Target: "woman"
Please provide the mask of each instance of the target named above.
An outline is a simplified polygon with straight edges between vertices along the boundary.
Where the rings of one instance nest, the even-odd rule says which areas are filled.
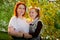
[[[32,36],[25,35],[25,38],[29,37],[28,40],[41,40],[41,36],[40,38],[39,34],[42,28],[42,23],[39,19],[39,9],[35,8],[30,8],[30,13],[29,11],[30,16],[33,21],[30,23],[29,34],[30,35]],[[31,39],[31,37],[32,37],[32,38]]]
[[[8,34],[10,34],[14,40],[24,40],[26,39],[22,37],[25,36],[23,34],[25,33],[29,33],[29,25],[26,21],[25,17],[24,17],[26,10],[26,5],[22,2],[18,2],[15,6],[14,11],[14,15],[11,19],[8,26]]]

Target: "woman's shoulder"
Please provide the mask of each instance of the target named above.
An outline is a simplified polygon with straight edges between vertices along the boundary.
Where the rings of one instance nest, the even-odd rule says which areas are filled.
[[[24,17],[23,19],[26,21],[28,20]]]
[[[17,17],[15,16],[10,17],[13,19],[17,19]]]
[[[25,19],[27,18],[23,17],[24,20],[27,20]]]
[[[12,16],[11,19],[12,20],[16,20],[17,17],[16,16]]]

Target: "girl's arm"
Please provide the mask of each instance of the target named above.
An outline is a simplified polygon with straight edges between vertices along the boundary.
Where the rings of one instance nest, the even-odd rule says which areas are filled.
[[[37,37],[39,34],[42,28],[42,24],[40,20],[37,24],[37,28],[36,28],[35,32],[31,33],[28,33],[24,34],[24,37],[27,38]]]
[[[39,34],[42,28],[42,22],[40,21],[38,21],[36,30],[34,31],[36,32],[30,33],[29,34],[33,36],[31,37],[37,37]]]

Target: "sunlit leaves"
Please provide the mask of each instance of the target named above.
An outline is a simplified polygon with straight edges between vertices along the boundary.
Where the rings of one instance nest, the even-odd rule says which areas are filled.
[[[7,31],[7,28],[9,21],[13,14],[14,7],[16,3],[16,2],[20,1],[25,2],[25,3],[28,9],[30,6],[34,6],[33,7],[35,6],[40,8],[40,18],[43,24],[43,29],[42,27],[43,33],[42,31],[41,35],[44,40],[55,40],[60,39],[60,1],[58,0],[53,2],[48,0],[0,0],[0,29],[3,28],[5,28]],[[28,13],[29,12],[27,8],[27,10],[28,12],[26,13],[26,17],[28,18]],[[26,19],[28,20],[30,19],[28,19]]]

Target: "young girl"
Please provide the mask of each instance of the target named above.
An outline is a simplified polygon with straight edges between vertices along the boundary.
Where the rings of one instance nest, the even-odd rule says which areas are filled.
[[[40,32],[42,28],[42,23],[39,19],[40,15],[39,17],[39,9],[35,8],[30,8],[29,14],[32,20],[34,20],[30,23],[29,34],[30,36],[31,34],[30,38],[28,35],[25,35],[25,37],[29,37],[28,40],[41,40],[40,36],[39,35]],[[32,35],[32,39],[31,37]]]
[[[8,34],[10,34],[14,40],[24,40],[26,39],[22,37],[25,36],[23,34],[25,33],[29,33],[29,25],[26,21],[25,17],[24,17],[26,10],[26,5],[22,2],[18,2],[15,6],[14,11],[14,15],[11,19],[8,26]]]

